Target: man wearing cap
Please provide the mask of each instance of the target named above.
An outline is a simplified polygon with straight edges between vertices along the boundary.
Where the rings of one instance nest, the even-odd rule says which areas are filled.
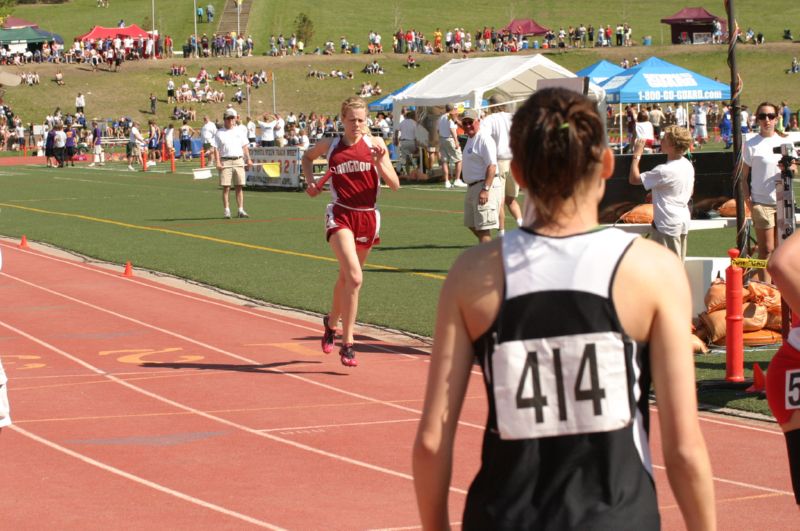
[[[491,236],[490,230],[499,228],[498,217],[498,190],[493,186],[497,168],[497,148],[495,142],[489,134],[481,131],[480,111],[476,109],[469,109],[464,112],[461,122],[468,139],[464,149],[463,160],[463,178],[468,187],[464,204],[464,223],[476,236],[481,243],[491,241]]]
[[[223,195],[224,217],[228,220],[231,216],[229,202],[229,192],[232,185],[234,185],[238,210],[238,217],[243,218],[249,217],[244,208],[243,188],[246,182],[245,165],[251,168],[252,162],[249,151],[246,128],[238,127],[236,121],[238,115],[235,109],[229,108],[224,111],[223,117],[224,121],[223,127],[217,130],[212,139],[211,145],[217,168],[219,172]]]
[[[437,125],[440,142],[440,155],[439,159],[443,172],[445,187],[450,188],[454,185],[458,187],[465,187],[464,181],[461,179],[462,167],[462,153],[458,142],[457,131],[457,125],[455,121],[457,111],[453,106],[449,104],[445,106],[445,113],[440,118]],[[449,179],[449,166],[452,161],[455,166],[455,178],[452,184]]]

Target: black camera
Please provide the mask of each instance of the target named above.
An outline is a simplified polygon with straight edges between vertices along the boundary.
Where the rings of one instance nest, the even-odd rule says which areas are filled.
[[[779,154],[783,157],[788,158],[795,160],[800,159],[800,142],[791,142],[787,141],[779,146],[773,148],[773,154]]]

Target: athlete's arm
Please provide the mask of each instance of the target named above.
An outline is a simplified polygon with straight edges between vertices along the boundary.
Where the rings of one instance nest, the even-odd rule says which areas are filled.
[[[448,504],[448,497],[452,471],[453,444],[458,420],[467,386],[473,359],[473,350],[458,302],[459,292],[463,290],[459,262],[463,265],[463,260],[459,260],[448,275],[440,294],[435,332],[422,418],[419,425],[413,452],[413,469],[415,490],[423,530],[450,530]]]
[[[313,171],[313,161],[320,156],[327,152],[331,142],[331,138],[325,138],[320,140],[310,148],[306,150],[301,160],[302,168],[307,184],[306,192],[312,197],[318,195],[320,191],[316,184]]]
[[[792,309],[800,310],[800,235],[796,233],[779,245],[771,255],[768,264],[768,271],[773,281],[778,287],[782,296]]]
[[[658,414],[660,423],[663,455],[669,481],[689,531],[716,529],[714,493],[709,459],[697,416],[694,365],[690,340],[691,300],[688,283],[680,260],[670,251],[649,241],[636,240],[621,263],[614,289],[614,298],[623,326],[634,339],[641,340],[649,336],[652,376],[657,398]]]
[[[383,139],[379,137],[371,137],[372,141],[372,154],[374,162],[380,178],[395,192],[400,188],[400,181],[392,164],[390,159],[388,150]]]

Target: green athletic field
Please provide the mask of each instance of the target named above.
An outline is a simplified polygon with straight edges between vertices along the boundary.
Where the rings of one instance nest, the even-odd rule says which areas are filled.
[[[250,220],[223,220],[220,193],[215,179],[194,181],[190,173],[195,164],[178,164],[178,174],[165,173],[163,164],[148,173],[126,171],[124,163],[112,163],[104,168],[75,167],[58,170],[39,167],[0,168],[0,182],[4,191],[0,206],[0,234],[47,243],[119,265],[130,259],[135,267],[161,271],[272,303],[320,313],[327,311],[338,268],[323,234],[323,216],[328,194],[313,199],[296,191],[247,191],[245,200]],[[475,238],[462,224],[463,191],[445,190],[441,184],[406,185],[397,193],[381,190],[382,243],[369,255],[358,320],[427,336],[432,336],[438,293],[446,273],[460,252],[475,244]],[[690,256],[726,256],[726,249],[736,242],[733,229],[694,231],[689,240]],[[736,398],[736,392],[713,392],[700,395],[704,402],[767,413],[764,401]],[[698,379],[724,377],[724,355],[698,357]],[[747,354],[748,361],[769,359],[763,351]]]

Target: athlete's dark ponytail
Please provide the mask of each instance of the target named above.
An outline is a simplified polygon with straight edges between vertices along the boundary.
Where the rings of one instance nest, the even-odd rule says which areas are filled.
[[[537,220],[547,222],[551,220],[566,200],[571,197],[583,182],[595,174],[597,165],[602,163],[602,158],[606,145],[603,123],[594,102],[582,95],[566,89],[554,88],[539,90],[526,101],[513,117],[510,142],[515,164],[522,172],[528,189],[528,200],[533,201]]]

